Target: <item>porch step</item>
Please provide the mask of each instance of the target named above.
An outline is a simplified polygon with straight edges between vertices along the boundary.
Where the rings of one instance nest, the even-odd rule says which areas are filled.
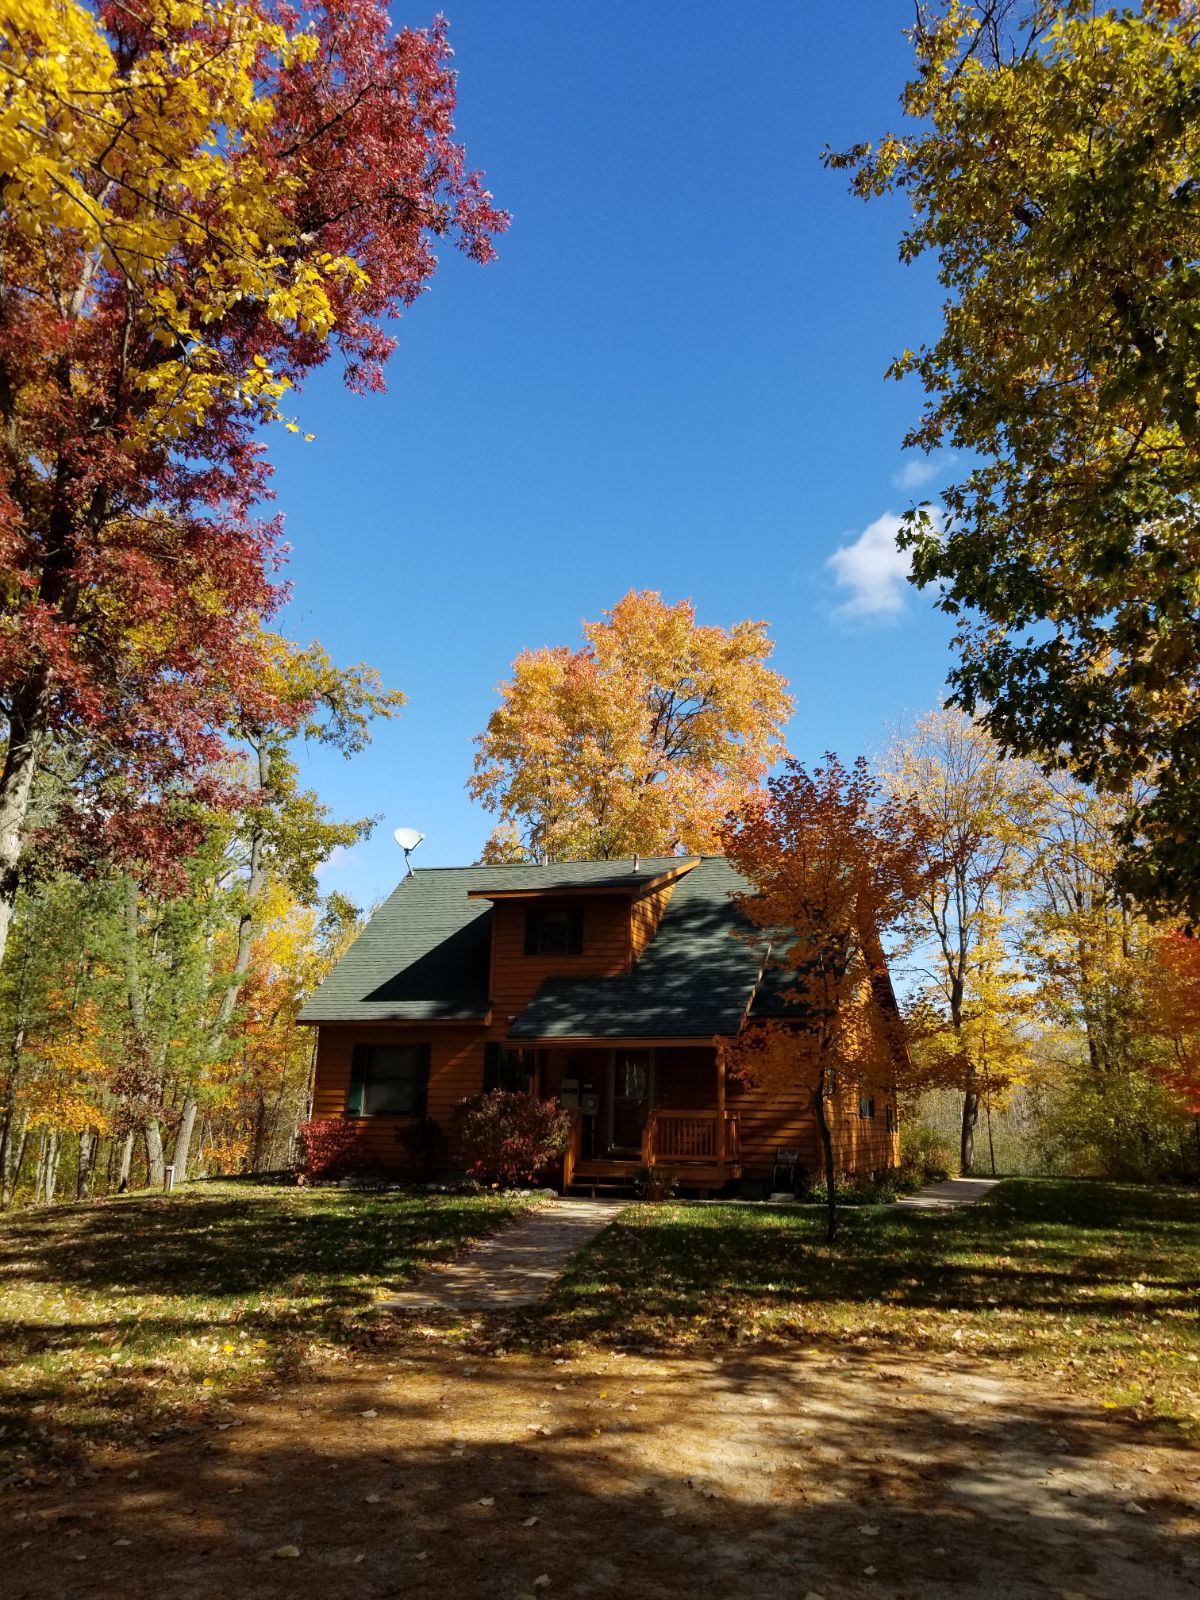
[[[640,1165],[639,1161],[633,1159],[625,1160],[606,1158],[595,1158],[577,1163],[568,1192],[582,1191],[595,1195],[629,1194],[633,1192],[635,1172]]]

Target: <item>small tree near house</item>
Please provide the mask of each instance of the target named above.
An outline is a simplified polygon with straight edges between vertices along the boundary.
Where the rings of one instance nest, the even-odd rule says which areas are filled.
[[[883,797],[861,758],[849,769],[829,753],[811,773],[794,760],[727,824],[723,841],[727,855],[754,887],[738,900],[746,916],[772,940],[767,964],[786,974],[783,996],[789,1009],[787,1017],[752,1025],[721,1047],[727,1068],[742,1079],[777,1090],[803,1088],[809,1092],[823,1151],[828,1209],[827,1239],[836,1237],[836,1163],[831,1108],[835,1098],[895,1085],[907,1062],[902,1023],[887,975],[880,935],[898,923],[919,887],[927,853],[928,825],[913,801]]]

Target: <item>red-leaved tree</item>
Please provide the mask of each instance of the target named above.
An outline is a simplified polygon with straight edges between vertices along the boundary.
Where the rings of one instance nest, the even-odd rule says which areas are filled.
[[[387,322],[423,290],[436,264],[432,241],[446,235],[481,262],[506,224],[454,139],[455,82],[444,23],[393,34],[382,0],[335,0],[296,8],[282,0],[139,0],[64,1],[52,7],[18,3],[0,38],[0,122],[5,131],[0,194],[0,709],[7,741],[0,773],[0,955],[30,838],[34,783],[52,755],[61,785],[46,784],[55,841],[64,839],[70,805],[89,849],[164,870],[193,840],[175,829],[180,794],[221,801],[215,770],[231,723],[274,726],[305,709],[277,703],[258,646],[258,627],[282,601],[280,525],[259,515],[270,476],[258,430],[269,421],[300,431],[285,409],[289,394],[336,348],[352,389],[379,390],[393,340]]]

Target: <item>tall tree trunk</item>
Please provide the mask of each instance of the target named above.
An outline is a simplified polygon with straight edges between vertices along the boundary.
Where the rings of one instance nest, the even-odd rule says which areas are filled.
[[[146,1122],[143,1130],[148,1169],[148,1185],[154,1188],[162,1188],[165,1183],[165,1160],[160,1125],[157,1117],[151,1117]]]
[[[198,1108],[198,1103],[194,1095],[188,1093],[185,1098],[183,1109],[173,1145],[172,1161],[175,1171],[175,1182],[180,1183],[186,1180],[191,1141]]]
[[[967,1080],[963,1097],[960,1150],[960,1170],[963,1177],[973,1176],[975,1132],[979,1117],[980,1099],[975,1080],[974,1067],[968,1066]]]
[[[131,1172],[134,1141],[134,1133],[131,1129],[126,1132],[122,1145],[120,1164],[117,1183],[118,1193],[125,1193],[129,1187]]]
[[[222,1047],[235,1013],[239,997],[248,973],[253,947],[256,909],[267,881],[264,833],[256,828],[250,839],[249,875],[246,881],[244,907],[239,919],[235,957],[229,980],[223,992],[210,1035],[210,1051],[214,1053]],[[271,778],[271,752],[262,738],[252,741],[257,760],[259,788],[266,790]]]
[[[61,1154],[61,1136],[57,1130],[50,1130],[49,1134],[44,1182],[44,1203],[50,1207],[55,1203],[58,1173]]]
[[[148,1078],[153,1078],[154,1066],[146,1014],[145,997],[142,987],[138,941],[139,934],[137,885],[132,877],[126,877],[124,906],[126,991],[133,1033],[133,1041],[140,1067]],[[147,1161],[147,1181],[150,1186],[161,1188],[165,1181],[165,1161],[159,1120],[156,1112],[146,1118],[142,1129]],[[161,1100],[161,1077],[149,1084],[152,1104],[158,1105]]]
[[[34,1171],[34,1203],[40,1206],[44,1194],[49,1148],[49,1129],[43,1125],[40,1134]]]
[[[817,1123],[823,1149],[827,1198],[827,1242],[832,1244],[837,1234],[836,1175],[831,1131],[825,1094],[825,1075],[822,1071],[814,1101]]]
[[[85,1128],[79,1132],[77,1163],[76,1191],[78,1199],[82,1200],[91,1198],[93,1175],[93,1166],[98,1145],[98,1136],[91,1130]]]
[[[973,1174],[975,1131],[979,1118],[980,1102],[977,1072],[974,1063],[967,1055],[963,1040],[963,1008],[965,993],[966,948],[964,943],[960,947],[958,964],[951,974],[949,998],[951,1021],[958,1049],[965,1062],[965,1075],[960,1133],[960,1172],[965,1178]]]
[[[3,957],[12,923],[20,880],[20,869],[26,823],[39,764],[49,706],[49,687],[46,673],[38,670],[15,697],[8,717],[8,743],[0,773],[0,962]]]
[[[19,1130],[15,1138],[10,1138],[6,1163],[0,1171],[0,1209],[8,1210],[13,1202],[24,1162],[28,1140],[28,1126],[26,1117],[22,1116]]]

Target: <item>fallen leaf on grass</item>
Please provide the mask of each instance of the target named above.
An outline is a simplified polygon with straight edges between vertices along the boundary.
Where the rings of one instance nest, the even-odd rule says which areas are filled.
[[[336,1549],[324,1552],[320,1558],[323,1563],[332,1567],[345,1567],[360,1564],[365,1560],[365,1551],[350,1549]]]

